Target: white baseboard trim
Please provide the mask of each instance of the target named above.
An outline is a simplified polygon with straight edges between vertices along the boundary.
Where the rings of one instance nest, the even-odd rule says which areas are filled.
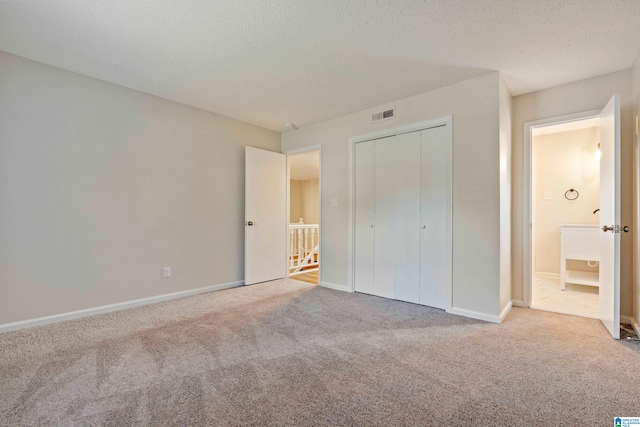
[[[634,325],[635,321],[636,320],[632,318],[634,317],[622,315],[620,317],[620,322],[626,324]]]
[[[150,297],[102,306],[53,315],[9,323],[0,325],[0,333],[10,332],[21,329],[85,317],[131,308],[137,307],[180,298],[226,289],[237,287],[243,285],[244,281],[237,281],[222,284],[209,286],[195,289]]]
[[[640,337],[640,326],[636,320],[633,318],[634,317],[621,315],[620,320],[621,324],[627,324],[631,325],[636,334],[637,337]]]
[[[559,279],[560,278],[560,274],[559,273],[541,272],[536,272],[532,275],[535,277],[555,279]]]
[[[599,316],[590,316],[573,313],[565,310],[559,310],[544,308],[537,307],[533,305],[531,305],[531,309],[540,311],[544,311],[549,313],[553,313],[572,316],[599,320]]]
[[[503,310],[500,314],[499,319],[500,317],[500,322],[502,322],[506,316],[507,316],[510,311],[512,307],[512,303],[513,302],[509,301]]]
[[[345,285],[340,285],[327,282],[320,282],[319,285],[320,286],[340,291],[346,292],[350,292],[349,286]]]
[[[453,314],[462,316],[494,323],[501,323],[501,320],[499,316],[469,310],[453,307],[446,312]]]
[[[524,301],[520,300],[511,300],[512,306],[515,307],[523,307],[527,308],[527,305],[525,305]]]

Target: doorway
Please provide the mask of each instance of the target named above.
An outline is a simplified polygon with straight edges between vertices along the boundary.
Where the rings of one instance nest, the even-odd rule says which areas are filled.
[[[557,196],[567,204],[580,207],[580,189],[576,188],[576,184],[564,183],[565,189],[558,194],[533,187],[534,170],[533,155],[533,139],[537,129],[543,129],[551,125],[562,125],[585,126],[577,122],[589,119],[598,119],[599,140],[588,156],[599,156],[599,205],[591,210],[591,214],[599,217],[598,223],[561,224],[551,232],[560,234],[560,252],[557,257],[560,262],[560,291],[565,292],[567,283],[598,287],[599,318],[614,339],[620,338],[620,233],[628,232],[630,228],[620,223],[620,94],[616,92],[602,109],[525,123],[524,130],[525,161],[524,210],[524,267],[523,271],[524,293],[523,306],[537,308],[533,302],[533,284],[535,269],[539,263],[536,259],[536,228],[541,226],[534,222],[534,205],[551,201]],[[594,271],[568,265],[570,261],[587,261],[587,269],[598,267],[597,278]],[[555,166],[555,170],[566,170],[573,156],[559,158],[560,164]],[[578,217],[583,220],[589,211],[585,206]],[[579,182],[579,173],[573,173],[571,180]],[[569,314],[566,310],[553,310]]]
[[[599,318],[599,256],[600,140],[600,117],[592,117],[579,120],[536,127],[531,132],[531,185],[532,245],[531,308],[590,318]]]
[[[320,265],[321,254],[320,233],[321,215],[320,146],[317,145],[284,153],[279,153],[246,146],[245,151],[245,230],[244,285],[250,285],[290,277],[316,284],[322,284]]]
[[[287,155],[288,179],[288,226],[287,235],[288,239],[287,262],[288,273],[290,278],[314,284],[319,284],[320,258],[320,150],[313,150],[300,153]]]

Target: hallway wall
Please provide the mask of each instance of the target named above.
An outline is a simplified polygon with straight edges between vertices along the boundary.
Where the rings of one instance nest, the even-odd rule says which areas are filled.
[[[290,223],[298,223],[300,218],[303,218],[305,224],[319,224],[319,179],[310,179],[308,180],[290,180]]]

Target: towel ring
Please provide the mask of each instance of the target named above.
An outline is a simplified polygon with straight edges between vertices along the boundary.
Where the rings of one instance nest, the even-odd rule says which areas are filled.
[[[577,199],[579,196],[579,192],[576,190],[572,188],[565,192],[564,197],[568,200],[572,201]],[[575,196],[572,195],[575,193]]]

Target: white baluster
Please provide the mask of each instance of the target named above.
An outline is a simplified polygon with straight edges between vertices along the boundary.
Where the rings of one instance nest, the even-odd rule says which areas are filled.
[[[319,265],[319,253],[316,248],[319,244],[320,237],[319,226],[315,224],[314,225],[299,223],[297,224],[291,224],[289,228],[289,240],[290,252],[289,267],[292,274],[302,271],[303,267]]]
[[[303,254],[304,250],[303,245],[303,235],[300,228],[297,230],[298,236],[298,246],[297,250],[298,256],[297,265],[300,266],[304,257]]]
[[[314,264],[315,262],[315,257],[313,253],[313,251],[315,247],[315,228],[311,229],[311,248],[312,256],[310,261],[312,261],[309,263]]]
[[[291,228],[290,227],[289,234],[290,234],[289,238],[290,242],[289,259],[289,267],[290,269],[294,267],[294,237],[295,229]]]
[[[306,228],[304,230],[304,256],[306,260],[306,258],[309,252],[308,245],[308,240],[309,230],[310,229]]]

